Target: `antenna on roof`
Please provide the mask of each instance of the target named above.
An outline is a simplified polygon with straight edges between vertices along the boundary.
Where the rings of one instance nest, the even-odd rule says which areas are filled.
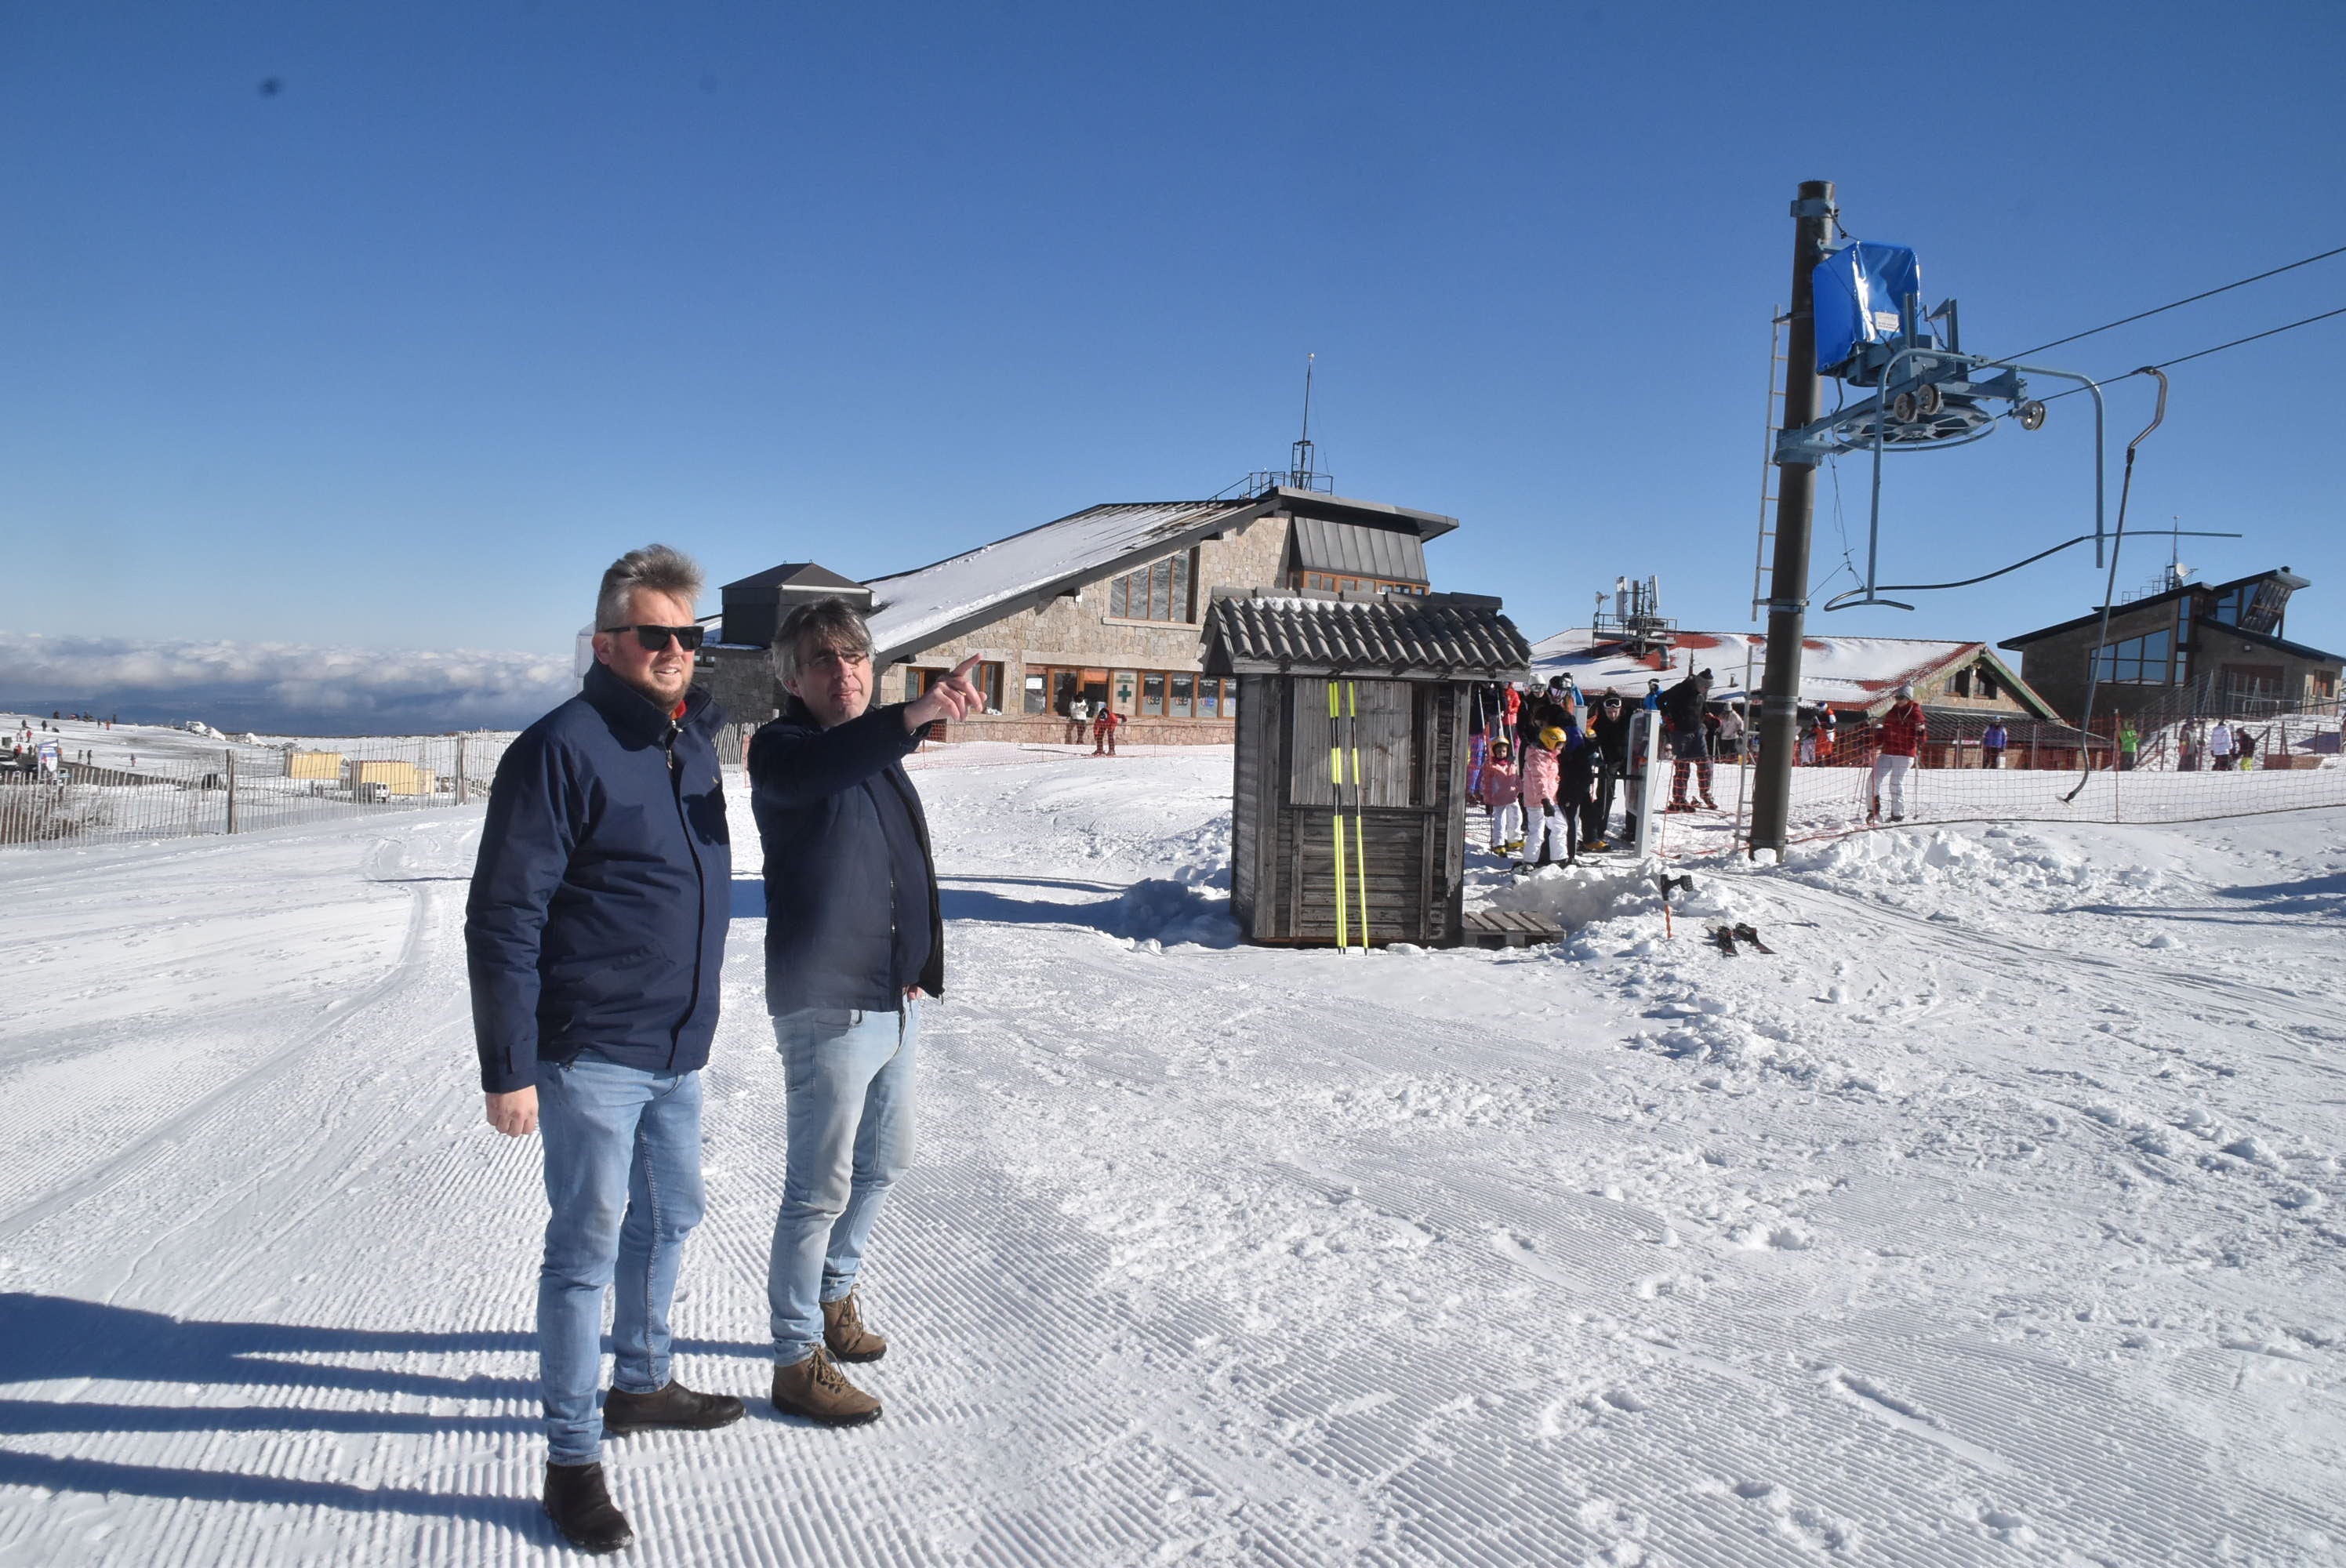
[[[1212,497],[1215,501],[1239,495],[1256,497],[1278,487],[1334,494],[1333,476],[1316,468],[1316,447],[1310,435],[1310,419],[1316,353],[1307,353],[1301,430],[1299,439],[1291,444],[1289,470],[1251,471],[1245,478]]]
[[[2170,560],[2168,565],[2167,588],[2171,589],[2182,586],[2193,568],[2181,563],[2179,559],[2179,514],[2171,514],[2170,541]]]
[[[1316,475],[1315,449],[1309,433],[1311,391],[1316,353],[1308,352],[1306,376],[1304,384],[1301,435],[1291,448],[1290,484],[1296,489],[1312,489],[1311,482]]]

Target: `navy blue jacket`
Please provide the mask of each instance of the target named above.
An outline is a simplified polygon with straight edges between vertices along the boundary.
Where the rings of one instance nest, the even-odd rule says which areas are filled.
[[[730,912],[730,850],[715,736],[724,716],[705,688],[691,688],[678,720],[597,664],[588,671],[582,692],[534,724],[508,748],[496,771],[469,896],[465,932],[474,1020],[484,1091],[503,1093],[535,1084],[538,1061],[567,1061],[586,1047],[628,1066],[668,1073],[703,1067],[718,1018],[721,964]]]
[[[753,808],[763,848],[767,913],[767,993],[769,1011],[777,1014],[811,1007],[889,1012],[900,1010],[903,989],[915,984],[933,997],[944,994],[943,928],[927,826],[919,798],[901,761],[917,747],[919,735],[904,729],[903,704],[874,708],[854,720],[824,730],[794,697],[781,717],[757,731],[748,757]],[[904,888],[905,921],[896,921],[895,881],[909,875],[926,885]],[[891,840],[891,823],[909,829],[913,841]]]

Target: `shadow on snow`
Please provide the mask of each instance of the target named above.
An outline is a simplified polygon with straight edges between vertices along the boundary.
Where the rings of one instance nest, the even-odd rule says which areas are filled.
[[[461,1378],[292,1358],[536,1351],[536,1335],[527,1331],[390,1331],[258,1322],[190,1320],[69,1298],[0,1293],[0,1386],[72,1379],[184,1386],[212,1393],[226,1388],[346,1390],[383,1395],[487,1401],[536,1400],[536,1380],[472,1375]],[[283,1476],[136,1464],[38,1453],[0,1445],[0,1485],[171,1499],[292,1505],[479,1521],[550,1543],[555,1538],[535,1499],[353,1485]],[[540,1427],[535,1416],[487,1412],[451,1415],[293,1404],[149,1405],[0,1398],[0,1439],[47,1433],[178,1432],[334,1432],[385,1435],[467,1432],[528,1436]],[[678,1351],[765,1359],[771,1349],[764,1344],[679,1339]]]

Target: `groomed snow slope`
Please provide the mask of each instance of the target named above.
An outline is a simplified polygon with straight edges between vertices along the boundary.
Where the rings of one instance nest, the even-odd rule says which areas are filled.
[[[972,747],[920,759],[946,873],[952,985],[924,1044],[923,1159],[883,1222],[865,1284],[870,1318],[898,1347],[863,1377],[889,1407],[877,1426],[842,1433],[778,1420],[763,1397],[763,1268],[780,1161],[781,1080],[760,1013],[754,831],[735,795],[743,882],[706,1117],[711,1217],[689,1245],[678,1312],[686,1380],[750,1395],[750,1419],[715,1435],[627,1439],[610,1457],[646,1563],[2332,1563],[2346,1556],[2346,1253],[2340,1248],[2346,1037],[2338,1018],[2346,812],[2174,829],[1910,830],[1810,850],[1781,873],[1696,866],[1695,911],[1750,920],[1779,953],[1720,956],[1631,880],[1563,876],[1497,893],[1595,921],[1560,950],[1341,957],[1235,947],[1214,875],[1227,850],[1227,751],[1093,761]],[[479,1125],[459,932],[477,811],[428,819],[0,858],[0,1079],[9,1113],[0,1201],[0,1563],[527,1563],[566,1557],[540,1513],[530,1324],[540,1197],[537,1150]]]

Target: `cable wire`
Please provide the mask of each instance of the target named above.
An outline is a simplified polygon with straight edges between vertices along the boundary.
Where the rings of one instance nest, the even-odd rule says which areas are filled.
[[[2346,253],[2345,245],[2304,259],[2091,329],[2045,343],[2005,358],[2018,360],[2127,324],[2321,260]]]
[[[2262,331],[2162,362],[2154,368],[2166,369],[2301,326],[2346,313],[2346,307],[2341,307],[2282,326]]]
[[[2143,368],[2150,370],[2163,370],[2328,319],[2346,314],[2346,307],[2340,307],[2286,324]],[[2048,402],[2087,390],[2081,385],[2037,401]]]

